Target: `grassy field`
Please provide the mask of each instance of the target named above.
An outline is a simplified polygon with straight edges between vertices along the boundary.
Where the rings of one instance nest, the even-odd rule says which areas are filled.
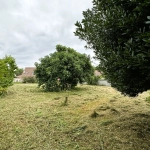
[[[69,92],[53,93],[45,93],[41,90],[38,89],[36,84],[16,84],[9,89],[8,94],[4,97],[0,98],[0,150],[150,150],[150,103],[144,99],[149,96],[148,92],[145,92],[135,98],[125,97],[111,87],[101,86],[91,86],[85,85],[79,86],[75,89]],[[68,97],[68,101],[66,101],[66,97]]]

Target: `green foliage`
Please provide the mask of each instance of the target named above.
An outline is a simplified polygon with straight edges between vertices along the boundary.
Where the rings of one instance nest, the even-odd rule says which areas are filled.
[[[150,92],[149,91],[149,96],[147,98],[146,96],[146,101],[149,102],[150,102]]]
[[[84,18],[81,23],[79,21],[75,24],[77,28],[75,34],[77,36],[81,39],[87,41],[87,47],[94,49],[96,56],[100,61],[101,70],[105,75],[105,76],[112,86],[116,88],[124,94],[131,96],[135,96],[139,93],[150,89],[150,4],[149,0],[120,0],[122,1],[114,0],[93,0],[93,9],[85,11],[83,13]]]
[[[1,59],[0,60],[0,95],[2,95],[6,92],[7,88],[13,84],[14,74],[15,76],[15,71],[17,68],[15,61],[15,59],[13,57],[9,56],[5,56],[5,58]]]
[[[147,98],[146,96],[146,101],[149,102],[150,102],[150,96],[148,96]]]
[[[36,78],[32,76],[28,76],[30,77],[24,77],[22,82],[25,83],[35,83],[36,82]]]
[[[90,79],[89,77],[87,83],[90,85],[97,85],[100,78],[100,76],[93,76],[95,75],[91,76]]]
[[[23,68],[17,68],[15,71],[15,75],[18,76],[22,74],[23,72]]]
[[[5,95],[5,94],[7,91],[7,89],[0,86],[0,97]]]
[[[35,63],[36,68],[35,72],[36,78],[38,82],[39,87],[41,86],[47,91],[57,91],[66,90],[70,88],[74,88],[77,84],[78,82],[82,83],[84,81],[94,73],[94,71],[90,61],[90,58],[84,54],[81,54],[75,51],[74,49],[60,45],[57,45],[56,48],[56,52],[55,52],[40,59],[40,63]]]

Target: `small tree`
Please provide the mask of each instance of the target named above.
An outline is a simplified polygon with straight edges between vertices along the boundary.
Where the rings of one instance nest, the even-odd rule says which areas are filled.
[[[16,66],[15,60],[14,58],[10,56],[6,56],[5,58],[1,59],[0,60],[0,95],[2,95],[5,91],[6,93],[7,88],[13,84],[13,80],[15,75],[15,71],[17,68],[17,64]]]
[[[84,81],[92,75],[94,71],[90,61],[90,57],[84,54],[81,54],[75,51],[74,49],[66,47],[61,45],[57,45],[56,48],[56,52],[55,52],[40,59],[40,63],[35,63],[36,68],[35,73],[36,78],[39,86],[43,85],[43,86],[46,91],[57,91],[64,90],[70,88],[74,88],[77,84],[78,82],[82,83]]]
[[[90,10],[84,11],[83,14],[84,19],[82,21],[75,24],[77,28],[75,34],[77,36],[81,39],[87,41],[87,47],[91,48],[95,51],[96,56],[100,61],[100,69],[105,75],[106,79],[110,82],[112,86],[116,88],[124,94],[131,96],[135,96],[139,93],[150,89],[150,0],[93,0],[93,8]]]
[[[22,74],[23,72],[23,68],[17,68],[15,71],[15,75],[18,76]]]

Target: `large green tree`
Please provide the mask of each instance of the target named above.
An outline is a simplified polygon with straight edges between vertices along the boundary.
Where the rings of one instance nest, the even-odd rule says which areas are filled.
[[[87,10],[83,12],[83,18],[81,22],[76,22],[76,27],[75,35],[81,39],[87,41],[87,47],[93,49],[97,57],[100,61],[100,68],[112,86],[116,88],[124,94],[131,96],[135,96],[139,93],[150,89],[150,0],[93,0],[93,8]]]
[[[56,48],[56,52],[55,52],[40,59],[40,63],[35,63],[36,68],[35,73],[36,78],[39,86],[43,86],[46,91],[58,91],[66,89],[75,87],[79,81],[80,83],[84,81],[92,75],[93,75],[94,71],[90,61],[90,59],[87,55],[78,53],[74,49],[60,45],[57,45]]]
[[[9,56],[6,56],[2,59],[0,59],[0,95],[1,95],[6,92],[7,88],[13,84],[13,80],[15,75],[15,71],[17,68],[17,64],[16,66],[15,59],[13,57]]]

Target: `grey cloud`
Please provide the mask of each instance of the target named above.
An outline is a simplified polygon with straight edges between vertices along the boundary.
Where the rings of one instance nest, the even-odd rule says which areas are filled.
[[[62,0],[64,1],[56,0],[50,0],[52,1],[42,0],[0,0],[0,43],[0,56],[2,57],[6,55],[12,55],[16,60],[18,66],[23,67],[30,66],[34,66],[34,62],[36,62],[42,57],[49,54],[54,52],[57,44],[61,44],[74,49],[82,53],[87,53],[93,56],[93,51],[84,49],[85,42],[81,41],[76,37],[75,37],[73,33],[75,30],[75,25],[74,25],[77,20],[80,21],[82,18],[82,11],[86,10],[92,6],[91,0],[81,0],[77,2],[76,0]]]

